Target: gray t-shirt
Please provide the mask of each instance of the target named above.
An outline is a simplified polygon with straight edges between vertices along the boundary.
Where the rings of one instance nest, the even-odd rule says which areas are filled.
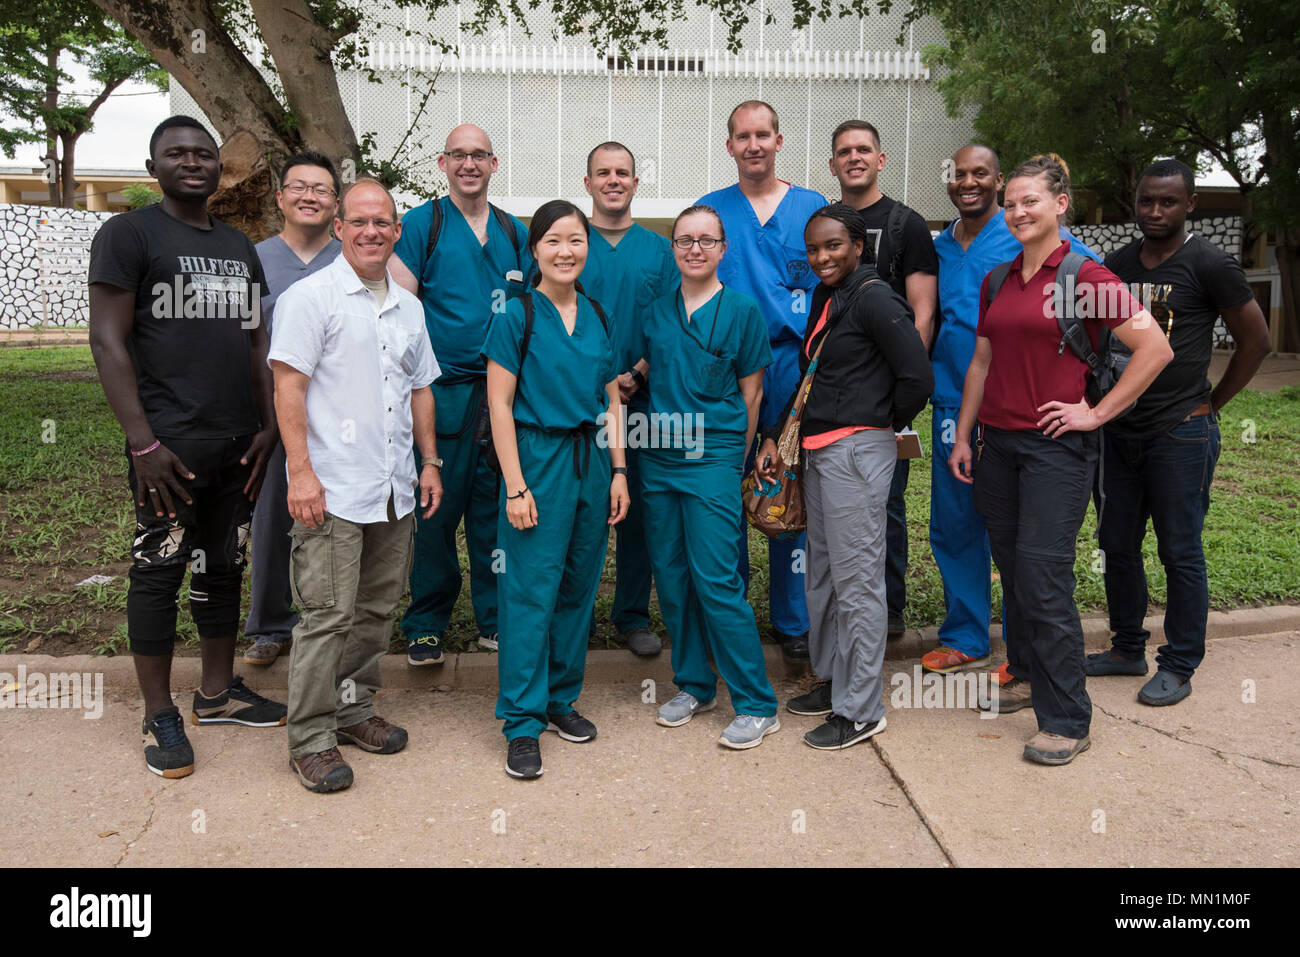
[[[274,304],[278,297],[294,283],[332,263],[342,250],[340,240],[333,239],[308,263],[304,263],[278,234],[258,243],[256,249],[266,277],[266,295],[262,295],[262,316],[269,336],[272,326]]]

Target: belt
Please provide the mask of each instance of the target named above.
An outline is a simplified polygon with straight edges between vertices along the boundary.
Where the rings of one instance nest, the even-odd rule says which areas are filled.
[[[1210,403],[1205,403],[1195,408],[1192,412],[1188,414],[1184,421],[1188,421],[1193,418],[1213,414],[1213,409]]]

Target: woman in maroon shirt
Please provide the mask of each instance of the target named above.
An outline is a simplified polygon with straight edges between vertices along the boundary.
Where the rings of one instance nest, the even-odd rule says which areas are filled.
[[[950,469],[959,480],[974,484],[974,502],[985,522],[1004,594],[1004,632],[1012,681],[998,689],[999,712],[1033,705],[1040,730],[1025,746],[1024,757],[1042,764],[1066,764],[1089,745],[1091,706],[1085,687],[1083,635],[1073,595],[1075,544],[1093,487],[1100,425],[1127,410],[1173,356],[1162,332],[1112,272],[1090,260],[1079,270],[1074,304],[1095,349],[1104,324],[1133,354],[1115,387],[1093,407],[1086,401],[1087,365],[1064,345],[1053,304],[1057,272],[1069,248],[1058,230],[1070,207],[1068,167],[1053,153],[1022,162],[1008,178],[1004,208],[1007,224],[1024,248],[990,302],[985,277],[974,356],[966,376]]]

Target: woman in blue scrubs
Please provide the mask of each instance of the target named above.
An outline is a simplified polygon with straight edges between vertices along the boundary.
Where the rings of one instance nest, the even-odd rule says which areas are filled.
[[[533,216],[527,243],[537,263],[531,331],[526,334],[525,304],[516,298],[492,320],[483,349],[493,436],[502,474],[498,544],[505,562],[499,573],[500,609],[499,695],[496,710],[508,742],[506,773],[517,778],[536,778],[543,772],[538,738],[543,730],[554,730],[566,741],[587,742],[596,737],[596,726],[573,708],[583,682],[591,612],[603,565],[610,527],[625,517],[629,503],[622,429],[601,430],[607,410],[614,422],[622,420],[611,342],[603,322],[576,284],[587,258],[589,224],[581,210],[566,201],[545,203]]]
[[[736,717],[719,738],[719,744],[736,749],[752,748],[780,727],[775,696],[767,675],[753,612],[746,600],[731,543],[741,523],[740,487],[745,456],[754,436],[762,393],[763,370],[772,360],[767,328],[756,301],[720,284],[716,270],[725,250],[725,236],[719,216],[708,206],[692,206],[679,215],[673,227],[673,249],[682,287],[652,305],[643,323],[644,361],[648,363],[649,417],[645,422],[629,421],[628,441],[639,446],[647,527],[654,530],[647,540],[662,616],[672,641],[671,661],[679,693],[659,709],[658,724],[677,727],[716,705],[717,678],[709,664],[710,653],[730,692]]]

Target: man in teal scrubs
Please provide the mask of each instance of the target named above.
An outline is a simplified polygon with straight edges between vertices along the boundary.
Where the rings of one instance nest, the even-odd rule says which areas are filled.
[[[490,433],[476,428],[485,400],[485,367],[481,352],[491,315],[504,311],[507,300],[522,293],[533,264],[523,223],[488,204],[488,184],[499,165],[486,132],[468,123],[451,131],[437,165],[448,177],[448,195],[413,209],[403,217],[403,230],[389,268],[395,280],[423,300],[427,331],[438,352],[443,375],[432,385],[438,412],[437,446],[442,455],[443,505],[430,520],[418,519],[410,581],[411,603],[400,625],[408,640],[408,663],[417,666],[442,662],[441,636],[447,627],[461,589],[461,575],[455,531],[464,517],[470,567],[471,595],[482,646],[496,649],[497,585],[492,565],[498,512],[496,476],[484,461],[485,446],[475,435],[490,442]],[[437,238],[430,250],[430,233],[437,222]]]
[[[630,415],[647,415],[646,377],[632,368],[641,355],[638,342],[647,307],[676,287],[680,278],[666,238],[632,222],[631,203],[638,185],[633,154],[623,144],[608,142],[596,146],[588,155],[588,171],[583,183],[593,203],[588,261],[580,279],[588,296],[602,304],[609,320],[621,395]],[[628,484],[632,504],[627,518],[617,526],[617,581],[611,618],[623,643],[637,655],[655,655],[663,649],[660,637],[649,630],[651,570],[646,547],[638,452],[630,447],[627,451]]]

